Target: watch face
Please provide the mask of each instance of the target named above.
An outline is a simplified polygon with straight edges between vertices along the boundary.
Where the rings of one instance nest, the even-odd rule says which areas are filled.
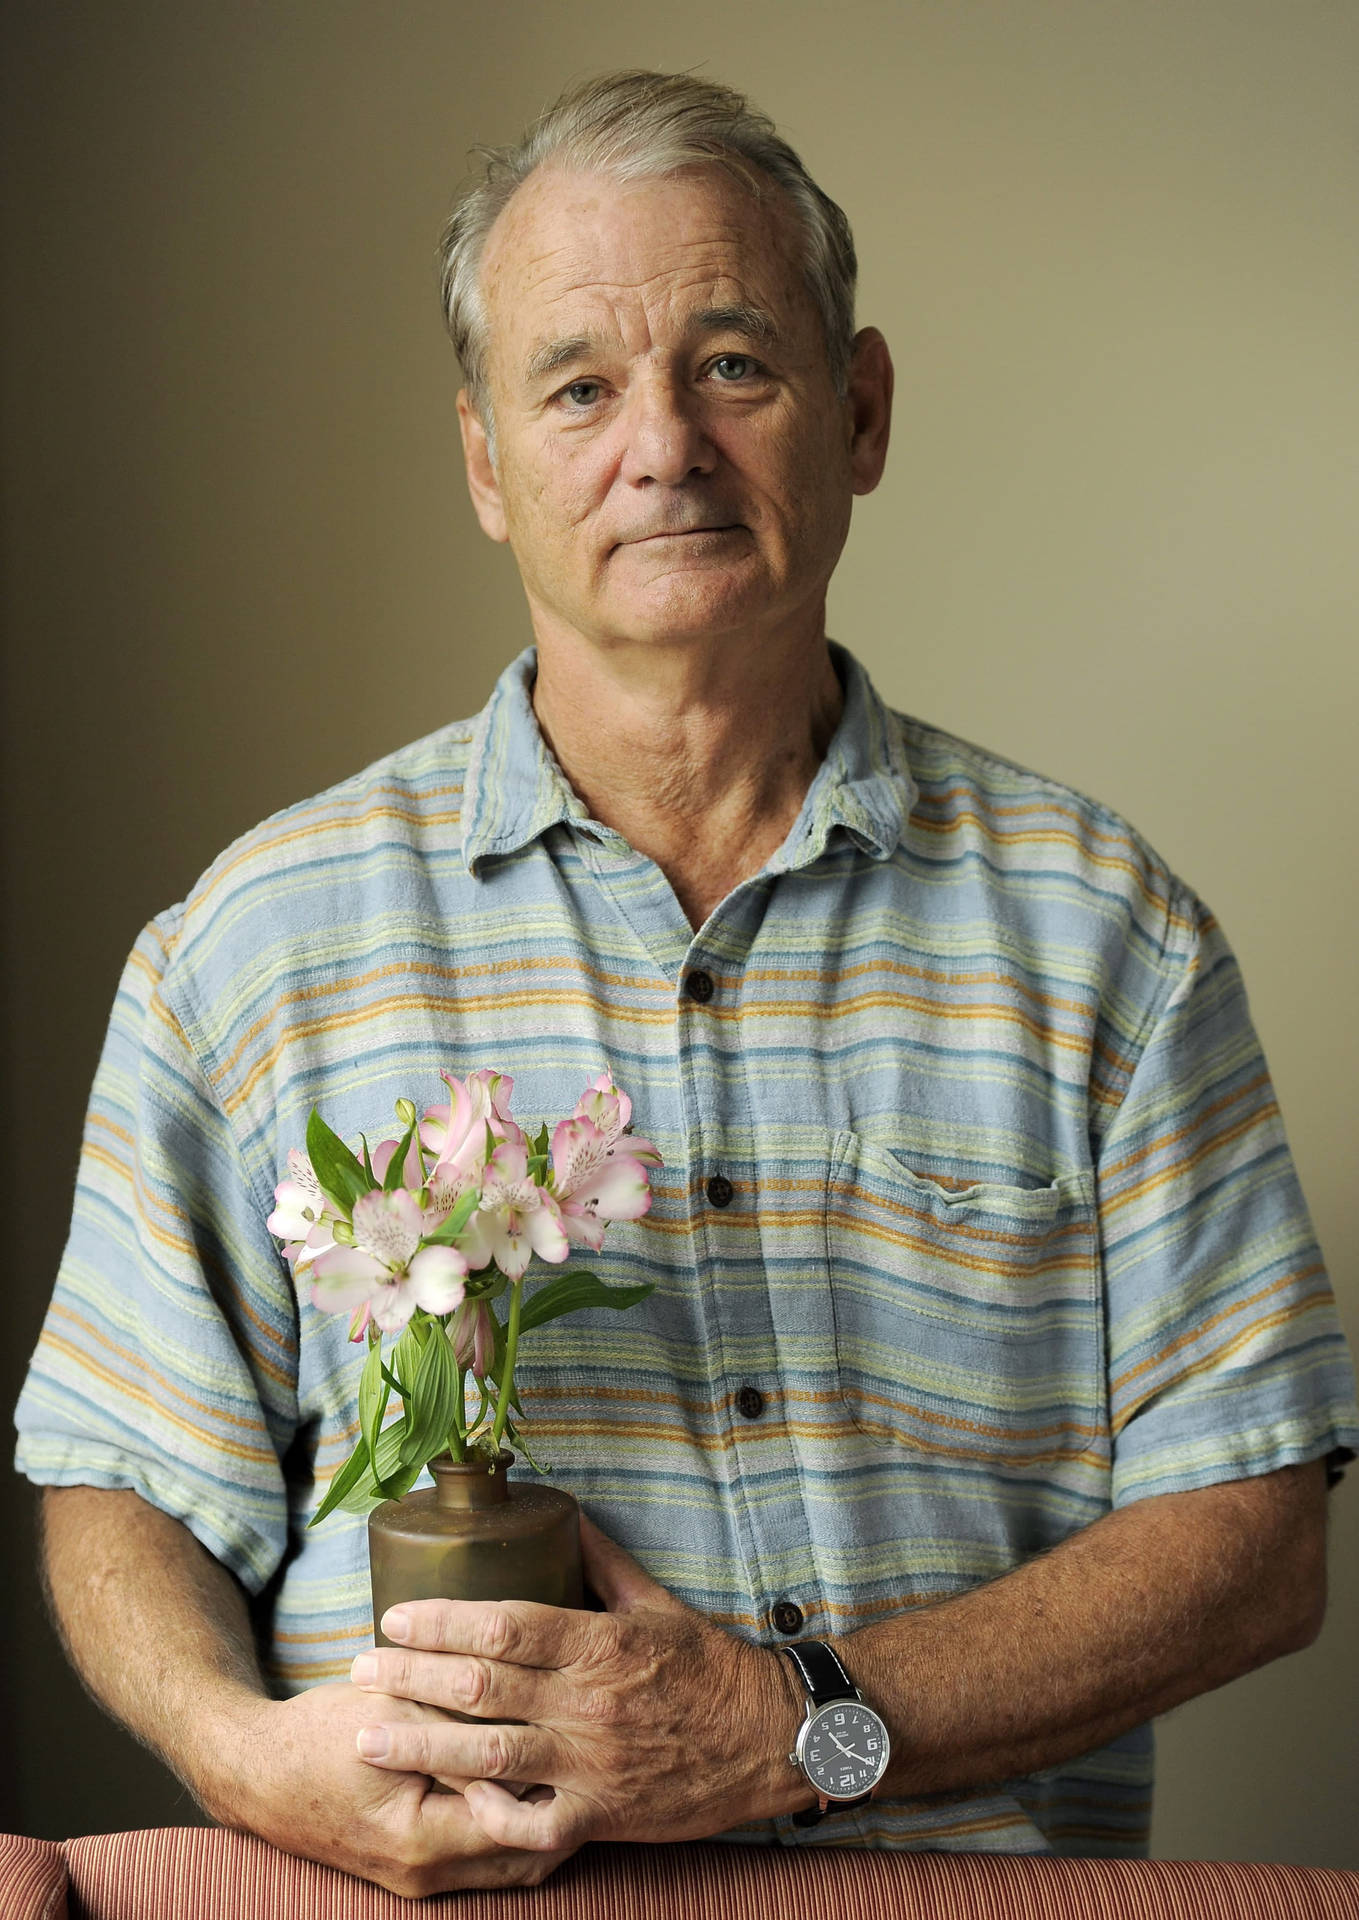
[[[849,1699],[831,1702],[816,1711],[799,1734],[797,1756],[810,1783],[830,1800],[852,1799],[868,1793],[880,1780],[888,1764],[889,1742],[885,1725],[877,1714],[861,1703]]]

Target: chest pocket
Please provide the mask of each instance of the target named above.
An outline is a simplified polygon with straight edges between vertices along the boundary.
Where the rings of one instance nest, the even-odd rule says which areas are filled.
[[[841,1394],[856,1425],[866,1433],[945,1463],[989,1469],[1002,1477],[1066,1481],[1072,1491],[1091,1493],[1101,1485],[1109,1459],[1098,1246],[1091,1175],[1070,1177],[1036,1189],[984,1184],[954,1192],[913,1173],[892,1155],[847,1131],[835,1138],[827,1176],[826,1247]]]

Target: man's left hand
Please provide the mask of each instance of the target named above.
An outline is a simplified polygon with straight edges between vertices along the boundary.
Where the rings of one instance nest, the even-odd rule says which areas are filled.
[[[697,1838],[795,1807],[806,1795],[786,1757],[802,1715],[795,1678],[777,1652],[738,1639],[679,1601],[582,1515],[582,1548],[586,1580],[608,1609],[600,1613],[521,1602],[410,1601],[384,1615],[383,1632],[403,1645],[359,1656],[352,1677],[359,1686],[473,1717],[467,1721],[379,1723],[387,1750],[373,1753],[369,1727],[359,1734],[359,1752],[375,1766],[425,1774],[466,1795],[468,1808],[487,1834],[508,1847],[558,1849],[593,1840],[677,1840]],[[537,1790],[522,1800],[500,1782],[533,1782]]]

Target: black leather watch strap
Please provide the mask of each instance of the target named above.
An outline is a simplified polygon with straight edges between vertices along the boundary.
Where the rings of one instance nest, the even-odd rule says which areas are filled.
[[[788,1656],[797,1669],[814,1706],[818,1708],[835,1699],[859,1697],[857,1689],[833,1650],[823,1642],[810,1640],[783,1646],[780,1650]]]
[[[832,1649],[823,1642],[813,1640],[788,1644],[779,1649],[792,1661],[815,1708],[819,1708],[834,1700],[859,1698],[857,1688]],[[802,1829],[819,1824],[829,1811],[838,1811],[865,1805],[873,1796],[869,1793],[851,1800],[834,1802],[824,1809],[815,1805],[791,1814],[792,1824]]]

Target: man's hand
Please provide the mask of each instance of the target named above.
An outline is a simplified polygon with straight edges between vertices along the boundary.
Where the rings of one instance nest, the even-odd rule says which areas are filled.
[[[374,1768],[428,1774],[450,1786],[465,1786],[465,1805],[486,1837],[511,1849],[572,1849],[587,1840],[677,1840],[698,1838],[802,1804],[808,1791],[785,1757],[801,1717],[800,1693],[779,1655],[729,1635],[680,1602],[582,1516],[582,1542],[587,1580],[610,1611],[597,1613],[525,1603],[417,1602],[389,1612],[381,1623],[388,1637],[405,1616],[404,1645],[358,1656],[353,1677],[365,1687],[474,1717],[465,1723],[434,1716],[396,1719],[388,1701],[373,1700],[358,1749]],[[520,1800],[500,1782],[526,1780],[541,1784]]]
[[[234,1793],[206,1810],[229,1824],[244,1826],[288,1852],[323,1862],[412,1898],[455,1889],[541,1883],[574,1849],[525,1851],[503,1847],[473,1817],[461,1795],[432,1788],[428,1775],[412,1772],[380,1772],[363,1764],[355,1750],[356,1731],[373,1717],[375,1701],[348,1684],[321,1685],[283,1701],[257,1700],[242,1720],[241,1760]],[[408,1728],[445,1722],[441,1712],[411,1701],[386,1698],[379,1703],[384,1718]]]
[[[399,1894],[415,1896],[458,1888],[540,1883],[572,1849],[520,1851],[502,1849],[457,1797],[432,1789],[427,1774],[378,1773],[356,1757],[356,1733],[379,1705],[384,1716],[409,1723],[443,1720],[435,1709],[405,1700],[375,1700],[346,1684],[316,1687],[281,1702],[269,1698],[259,1672],[245,1597],[234,1579],[181,1524],[130,1491],[74,1486],[45,1492],[45,1558],[53,1605],[70,1656],[95,1696],[185,1780],[204,1809],[221,1823],[254,1831],[284,1850],[362,1875]]]

